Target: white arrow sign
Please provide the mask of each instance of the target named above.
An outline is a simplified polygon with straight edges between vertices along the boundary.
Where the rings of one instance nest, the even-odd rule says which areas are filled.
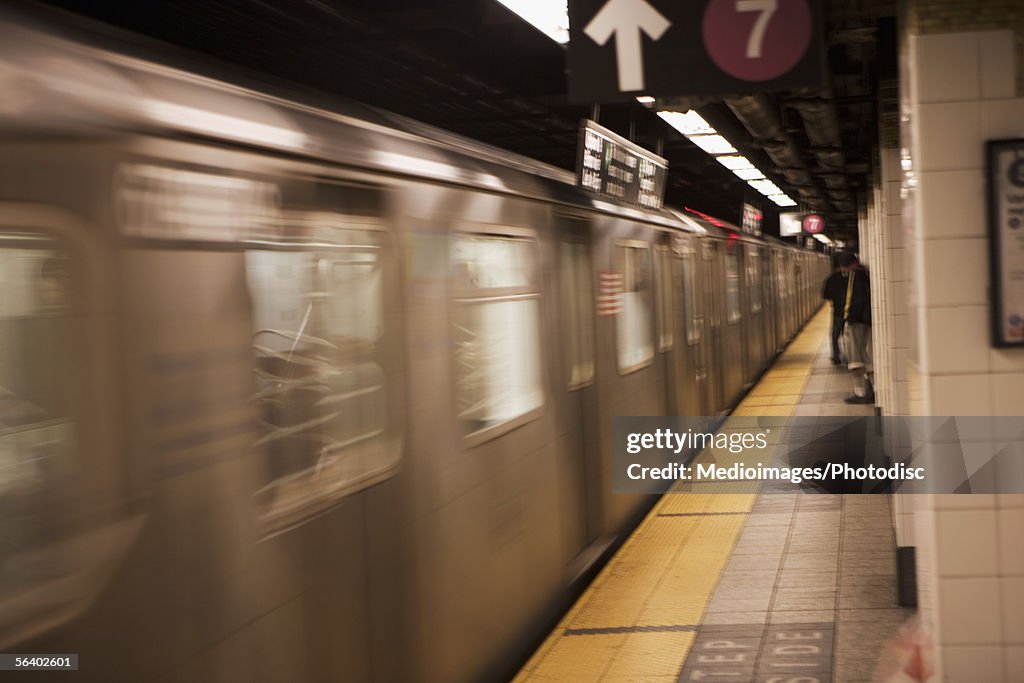
[[[672,24],[645,0],[609,0],[594,16],[583,32],[601,47],[615,34],[619,86],[619,90],[623,92],[639,91],[644,89],[644,79],[641,31],[647,34],[652,40],[657,41]]]

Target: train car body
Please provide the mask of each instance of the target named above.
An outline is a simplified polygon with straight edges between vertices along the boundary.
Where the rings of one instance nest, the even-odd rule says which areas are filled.
[[[100,681],[470,681],[508,674],[571,595],[576,582],[652,503],[649,497],[614,495],[610,483],[610,417],[618,415],[721,414],[740,396],[818,303],[794,278],[822,269],[822,256],[745,236],[685,215],[637,210],[589,198],[562,171],[356,104],[319,108],[242,89],[18,22],[0,24],[0,273],[6,288],[0,319],[0,544],[0,649],[81,653],[79,680]]]

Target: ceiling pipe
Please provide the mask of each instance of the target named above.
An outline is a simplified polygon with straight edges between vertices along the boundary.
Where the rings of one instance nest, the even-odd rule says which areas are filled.
[[[778,108],[768,96],[763,94],[757,94],[740,97],[728,98],[724,102],[774,163],[789,183],[796,188],[801,197],[802,201],[818,211],[827,210],[829,203],[815,183],[807,169],[796,146],[782,124]]]

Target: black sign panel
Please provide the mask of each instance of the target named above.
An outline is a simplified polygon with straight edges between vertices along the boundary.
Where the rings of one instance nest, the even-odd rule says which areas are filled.
[[[569,57],[570,98],[579,102],[626,100],[636,95],[673,96],[696,94],[741,94],[749,92],[819,86],[824,83],[825,61],[822,0],[569,0],[570,30]]]
[[[646,208],[662,208],[667,174],[667,161],[589,120],[584,120],[581,126],[577,170],[577,184],[584,189],[594,193]]]
[[[989,231],[991,285],[993,294],[992,312],[993,344],[998,347],[1019,346],[1024,345],[1024,140],[1001,140],[987,142],[988,225]]]

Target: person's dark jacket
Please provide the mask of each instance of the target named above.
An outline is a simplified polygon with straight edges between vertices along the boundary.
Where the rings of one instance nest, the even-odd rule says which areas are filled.
[[[852,279],[852,284],[847,281],[847,291],[844,295],[845,303],[845,321],[871,325],[871,312],[870,283],[868,271],[862,267],[850,271],[848,277]]]
[[[837,270],[827,277],[823,282],[821,295],[822,299],[832,302],[834,314],[842,317],[845,305],[847,282],[846,276],[842,272]]]

